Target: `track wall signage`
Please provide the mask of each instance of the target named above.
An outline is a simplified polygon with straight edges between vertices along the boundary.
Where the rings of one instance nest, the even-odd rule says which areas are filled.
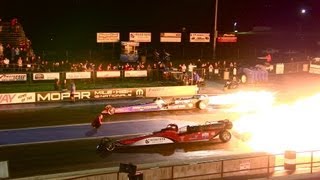
[[[190,42],[210,42],[210,33],[190,33]]]
[[[33,92],[31,93],[10,93],[0,94],[0,104],[9,104],[26,103],[31,103],[35,102],[35,93]]]
[[[93,98],[97,99],[104,98],[115,98],[132,97],[145,97],[146,88],[131,88],[127,89],[123,88],[124,89],[107,89],[97,90],[93,91]]]
[[[180,33],[172,33],[167,32],[163,33],[160,33],[160,42],[181,42],[181,40],[182,34]]]
[[[120,76],[120,71],[97,71],[96,73],[96,77],[99,78],[119,78]]]
[[[91,77],[91,72],[66,72],[66,79],[90,79]]]
[[[57,101],[70,100],[70,92],[42,92],[40,93],[36,93],[36,102],[48,102]],[[75,99],[80,100],[91,99],[91,92],[89,91],[77,91],[75,94]]]
[[[97,32],[97,43],[110,43],[119,42],[120,40],[120,33],[118,32],[111,32],[107,33],[103,32],[99,32],[98,34]]]
[[[138,42],[151,42],[151,32],[130,32],[129,36],[129,40],[131,41]]]
[[[125,71],[124,73],[124,77],[147,77],[147,70],[135,70],[131,71]]]
[[[6,82],[11,81],[27,81],[27,74],[0,74],[0,81]]]
[[[33,80],[37,81],[38,80],[50,80],[59,79],[60,77],[60,73],[33,73]]]
[[[194,95],[197,94],[197,86],[174,86],[172,87],[165,87],[131,88],[105,89],[95,90],[80,90],[75,93],[75,99],[79,100],[102,99],[115,98],[146,97],[165,97]],[[59,92],[52,91],[48,92],[41,92],[19,93],[8,93],[0,94],[0,104],[9,104],[24,103],[47,102],[55,102],[66,101],[70,100],[70,92]]]

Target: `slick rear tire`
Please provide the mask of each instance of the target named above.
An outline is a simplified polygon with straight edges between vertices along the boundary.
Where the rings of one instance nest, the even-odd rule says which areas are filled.
[[[197,107],[201,110],[203,110],[207,108],[207,103],[204,101],[200,101],[197,103]]]
[[[225,130],[223,130],[219,135],[219,139],[223,142],[225,143],[226,142],[230,141],[231,137],[231,133],[229,131]]]

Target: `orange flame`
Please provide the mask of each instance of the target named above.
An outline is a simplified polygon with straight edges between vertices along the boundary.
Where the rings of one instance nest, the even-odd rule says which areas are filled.
[[[270,106],[250,114],[244,115],[234,122],[234,130],[240,134],[249,133],[251,138],[248,141],[248,145],[254,149],[259,151],[263,151],[273,153],[279,153],[288,150],[302,151],[311,150],[316,150],[320,149],[320,144],[317,139],[320,135],[320,120],[319,116],[320,108],[320,94],[316,94],[316,95],[296,101],[292,104],[283,104]]]

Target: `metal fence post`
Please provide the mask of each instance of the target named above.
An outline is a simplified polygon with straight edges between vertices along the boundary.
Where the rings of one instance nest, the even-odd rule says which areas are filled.
[[[310,172],[312,175],[313,171],[313,152],[315,151],[311,151],[311,159],[310,164],[311,162],[310,167]]]
[[[224,166],[224,160],[222,160],[221,163],[221,173],[220,171],[221,175],[221,178],[223,178]]]

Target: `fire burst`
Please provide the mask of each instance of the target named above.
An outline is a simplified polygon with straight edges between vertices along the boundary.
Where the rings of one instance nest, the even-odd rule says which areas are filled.
[[[291,104],[285,104],[266,106],[262,109],[260,109],[254,113],[242,115],[239,119],[234,122],[234,127],[235,131],[241,134],[250,134],[250,138],[248,141],[248,145],[255,150],[273,153],[278,153],[283,152],[286,150],[305,151],[310,150],[316,150],[320,149],[320,144],[316,138],[319,137],[320,133],[319,127],[320,123],[319,115],[320,111],[320,94],[316,94],[316,95],[306,98],[298,100]]]

